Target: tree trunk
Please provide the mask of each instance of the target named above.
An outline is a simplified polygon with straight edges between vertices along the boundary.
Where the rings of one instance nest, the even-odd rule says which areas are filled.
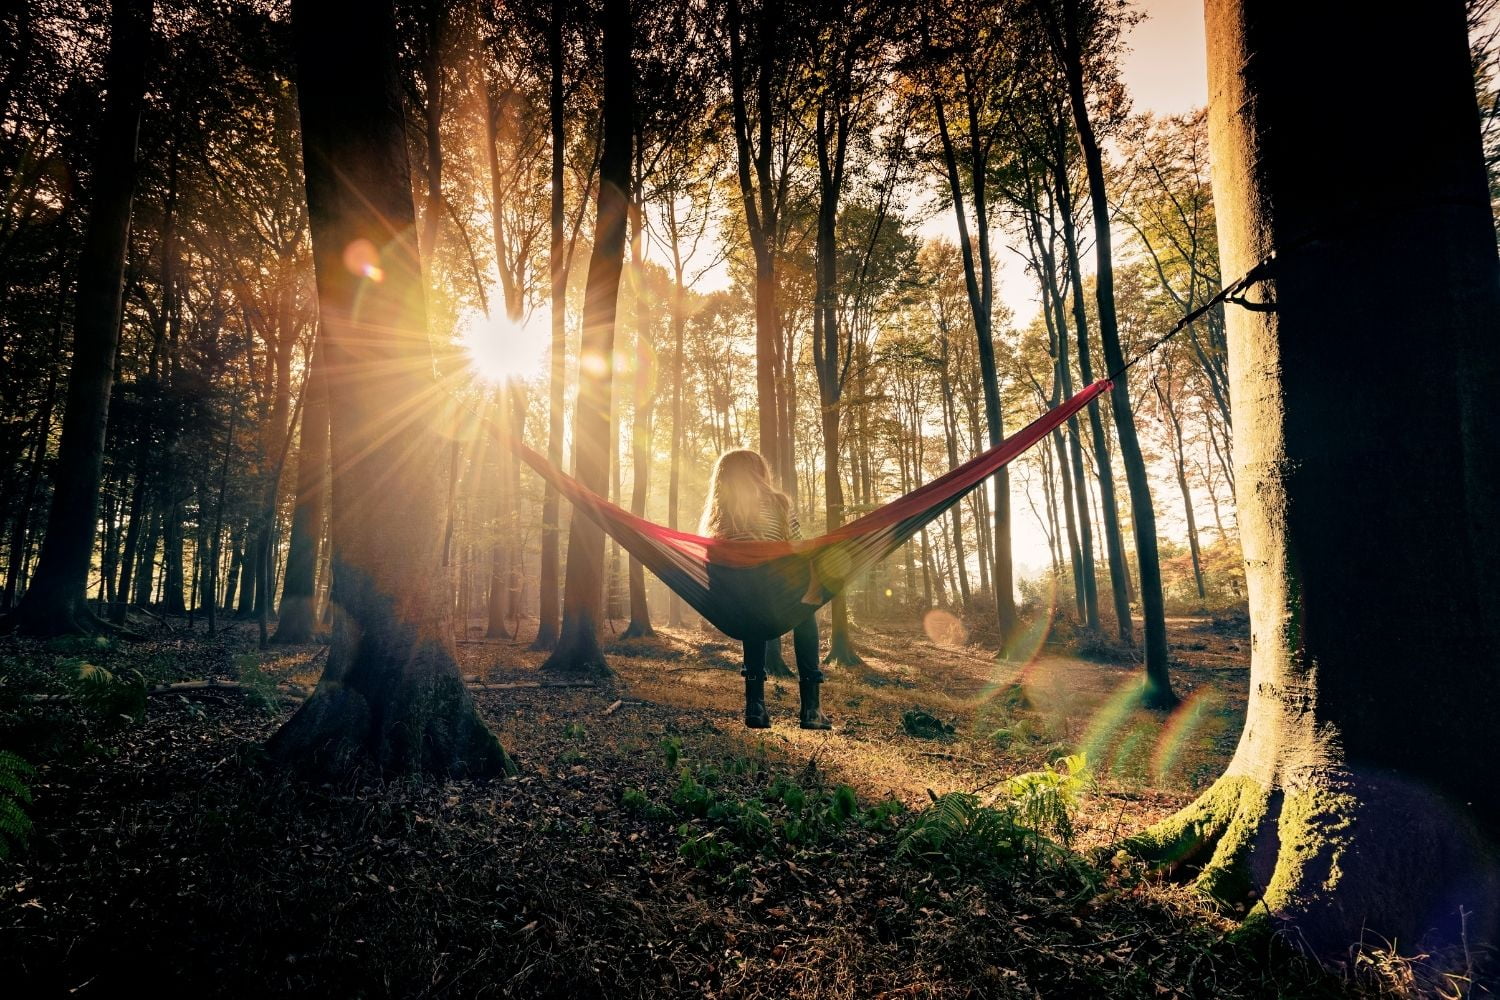
[[[1134,645],[1133,624],[1130,608],[1128,578],[1114,486],[1112,462],[1098,400],[1089,402],[1087,409],[1092,446],[1100,489],[1102,526],[1111,581],[1112,598],[1120,641],[1129,646]],[[1079,370],[1084,384],[1092,384],[1094,378],[1077,233],[1073,218],[1072,198],[1066,173],[1059,171],[1055,186],[1062,224],[1063,242],[1070,279]],[[1065,162],[1065,151],[1060,148],[1057,159]],[[1077,474],[1080,486],[1085,484],[1080,470]],[[1074,460],[1082,463],[1081,447]]]
[[[276,760],[317,773],[334,774],[371,767],[386,775],[418,772],[439,776],[488,776],[512,769],[505,752],[480,718],[459,673],[452,642],[452,578],[441,566],[440,396],[433,378],[421,264],[408,235],[415,221],[391,4],[341,0],[297,0],[293,8],[306,181],[329,403],[337,612],[327,666],[312,697],[272,738],[269,749]]]
[[[1179,702],[1171,687],[1168,666],[1169,656],[1157,545],[1155,516],[1144,458],[1139,445],[1127,385],[1123,382],[1109,394],[1130,495],[1145,643],[1145,680],[1141,701],[1148,707],[1167,710]],[[1064,36],[1061,53],[1073,117],[1088,176],[1097,260],[1096,293],[1101,345],[1105,362],[1111,372],[1120,372],[1125,363],[1119,339],[1114,303],[1112,245],[1102,154],[1092,126],[1084,85],[1083,43],[1077,38],[1076,0],[1064,0]]]
[[[153,20],[152,0],[114,0],[111,16],[111,42],[106,65],[107,100],[92,172],[94,191],[81,254],[75,313],[73,353],[51,509],[38,565],[22,602],[4,626],[37,636],[95,632],[105,627],[87,606],[86,592],[94,543],[106,428],[121,324],[123,285],[137,172],[137,143]]]
[[[236,595],[242,570],[244,556],[243,549],[243,533],[241,525],[237,523],[230,533],[231,553],[225,591],[222,606],[226,613],[235,607]]]
[[[37,418],[37,433],[32,445],[25,488],[20,495],[17,513],[12,523],[7,553],[7,570],[3,593],[0,597],[0,609],[11,608],[20,589],[25,563],[25,554],[29,545],[31,517],[41,483],[57,394],[56,389],[55,369],[49,369],[48,385],[43,406]]]
[[[843,179],[847,124],[842,121],[836,129],[824,106],[819,107],[815,136],[819,166],[819,199],[817,215],[815,288],[813,334],[814,359],[820,393],[824,459],[826,531],[831,532],[843,524],[845,506],[839,460],[843,384],[849,361],[839,332],[837,290],[838,286],[836,225],[839,199]],[[829,647],[824,663],[848,666],[863,663],[852,642],[846,596],[841,588],[832,601]]]
[[[631,431],[633,478],[630,511],[637,516],[644,517],[650,468],[653,410],[652,395],[655,382],[656,354],[651,336],[652,316],[646,290],[640,226],[639,183],[637,183],[636,222],[632,229],[632,268],[637,327],[635,362],[633,377],[633,410]],[[644,566],[632,555],[629,559],[629,621],[621,638],[655,636],[650,619]]]
[[[674,530],[678,529],[683,431],[682,385],[684,374],[685,291],[684,284],[684,271],[678,239],[674,204],[669,198],[665,209],[669,214],[674,274],[671,310],[671,321],[673,334],[672,429],[669,469],[667,525]],[[668,624],[675,629],[684,626],[682,601],[674,591],[669,596]]]
[[[1065,306],[1066,293],[1057,271],[1056,257],[1049,244],[1043,244],[1038,216],[1038,248],[1043,264],[1043,276],[1049,293],[1043,297],[1050,300],[1052,320],[1056,327],[1056,364],[1057,390],[1063,398],[1071,398],[1074,393]],[[1075,580],[1082,589],[1080,597],[1081,620],[1089,630],[1097,632],[1100,626],[1092,524],[1085,504],[1081,502],[1076,507],[1081,561],[1074,573]],[[1067,454],[1059,449],[1060,475],[1064,485],[1063,494],[1068,513],[1069,531],[1073,530],[1075,494],[1081,499],[1085,480],[1079,421],[1075,413],[1066,420]],[[1054,213],[1049,220],[1052,237],[1058,236]]]
[[[777,285],[774,243],[780,206],[773,174],[773,79],[777,46],[771,41],[781,25],[778,0],[764,0],[758,39],[759,62],[755,70],[756,134],[752,139],[746,88],[750,73],[744,58],[740,2],[732,0],[728,4],[731,98],[736,145],[739,188],[755,262],[756,385],[760,451],[775,479],[783,478],[781,403],[778,392],[781,342],[776,299]]]
[[[279,609],[277,630],[272,640],[276,643],[306,643],[312,640],[316,628],[315,611],[316,571],[323,528],[324,484],[328,470],[329,424],[328,398],[323,379],[324,364],[322,338],[318,336],[312,354],[303,392],[305,399],[300,427],[297,464],[296,496],[285,577]]]
[[[1437,955],[1444,944],[1481,948],[1495,940],[1500,883],[1474,837],[1500,837],[1500,751],[1483,734],[1500,714],[1495,679],[1500,663],[1500,415],[1500,350],[1500,283],[1466,43],[1464,3],[1454,0],[1393,16],[1349,17],[1344,9],[1245,0],[1211,0],[1207,7],[1214,185],[1225,274],[1239,276],[1272,253],[1277,258],[1247,295],[1256,305],[1229,310],[1230,371],[1241,526],[1249,584],[1253,650],[1248,715],[1238,750],[1225,775],[1190,807],[1133,841],[1149,857],[1199,865],[1198,885],[1225,898],[1261,892],[1257,924],[1290,922],[1296,939],[1322,955],[1349,958],[1351,944],[1384,940]],[[1381,52],[1401,52],[1402,73],[1370,72]],[[1382,134],[1400,154],[1370,158],[1366,141]],[[1393,470],[1375,489],[1371,469]]]
[[[975,242],[979,248],[979,266],[976,272],[974,247],[971,243],[956,152],[948,128],[945,108],[941,96],[934,94],[934,106],[942,143],[950,196],[953,201],[968,294],[975,326],[989,446],[998,446],[1004,437],[998,378],[991,331],[993,290],[989,261],[989,236],[983,183],[987,165],[976,156],[972,171],[976,214]],[[992,479],[995,485],[992,564],[997,621],[1003,650],[1017,631],[1018,625],[1014,596],[1014,584],[1010,530],[1009,473],[1003,466]]]
[[[495,511],[495,536],[490,546],[490,571],[486,604],[486,638],[510,638],[510,633],[506,625],[506,619],[510,613],[511,539],[518,528],[514,514],[515,503],[511,490],[511,466],[515,461],[509,448],[497,442],[492,446]],[[511,385],[507,382],[496,394],[494,403],[501,438],[519,436],[519,431],[512,426],[510,401]]]
[[[607,0],[604,16],[604,143],[601,161],[595,235],[587,278],[574,431],[577,480],[600,496],[607,494],[611,445],[609,437],[617,299],[624,258],[633,125],[631,46],[633,33],[628,0]],[[596,636],[603,609],[604,534],[589,518],[575,516],[571,521],[561,630],[556,647],[543,665],[545,671],[575,675],[609,673]]]
[[[563,466],[564,407],[564,387],[566,376],[566,270],[564,262],[564,224],[565,111],[563,85],[564,57],[562,29],[563,0],[552,0],[548,36],[550,73],[549,109],[551,133],[551,179],[549,269],[551,280],[550,311],[551,329],[548,459],[557,469]],[[560,628],[559,579],[560,558],[560,494],[550,483],[545,488],[542,511],[538,631],[531,648],[551,651],[557,644]]]

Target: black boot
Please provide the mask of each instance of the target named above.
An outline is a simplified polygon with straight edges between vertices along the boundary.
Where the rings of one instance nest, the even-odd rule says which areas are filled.
[[[833,730],[833,724],[820,710],[820,688],[821,680],[804,680],[799,682],[800,702],[800,728],[810,730]]]
[[[772,725],[764,698],[764,676],[753,677],[746,674],[745,681],[745,724],[748,728],[759,729],[769,729]]]

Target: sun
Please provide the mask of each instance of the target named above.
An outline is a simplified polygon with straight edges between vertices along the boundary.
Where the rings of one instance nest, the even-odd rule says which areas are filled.
[[[488,383],[499,383],[511,379],[529,380],[543,375],[548,362],[547,352],[550,344],[550,317],[547,308],[535,309],[517,322],[510,321],[498,307],[488,315],[479,310],[471,310],[462,317],[458,325],[459,335],[457,341],[475,378]]]

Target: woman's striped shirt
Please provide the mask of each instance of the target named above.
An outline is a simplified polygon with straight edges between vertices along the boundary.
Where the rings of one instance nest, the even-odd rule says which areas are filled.
[[[728,533],[723,538],[732,541],[767,540],[791,541],[802,538],[800,524],[794,510],[788,506],[783,516],[781,504],[776,497],[767,494],[762,496],[755,523],[747,528]]]

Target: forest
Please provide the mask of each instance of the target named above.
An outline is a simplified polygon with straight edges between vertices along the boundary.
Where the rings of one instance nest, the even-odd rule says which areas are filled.
[[[18,0],[0,15],[0,956],[18,996],[117,995],[146,988],[229,996],[1197,997],[1490,996],[1500,978],[1500,754],[1485,737],[1500,709],[1500,3],[1447,0],[1401,14],[1206,0],[1201,10],[1147,0],[544,0]],[[1145,29],[1190,21],[1207,54],[1207,102],[1161,112],[1136,94]]]

